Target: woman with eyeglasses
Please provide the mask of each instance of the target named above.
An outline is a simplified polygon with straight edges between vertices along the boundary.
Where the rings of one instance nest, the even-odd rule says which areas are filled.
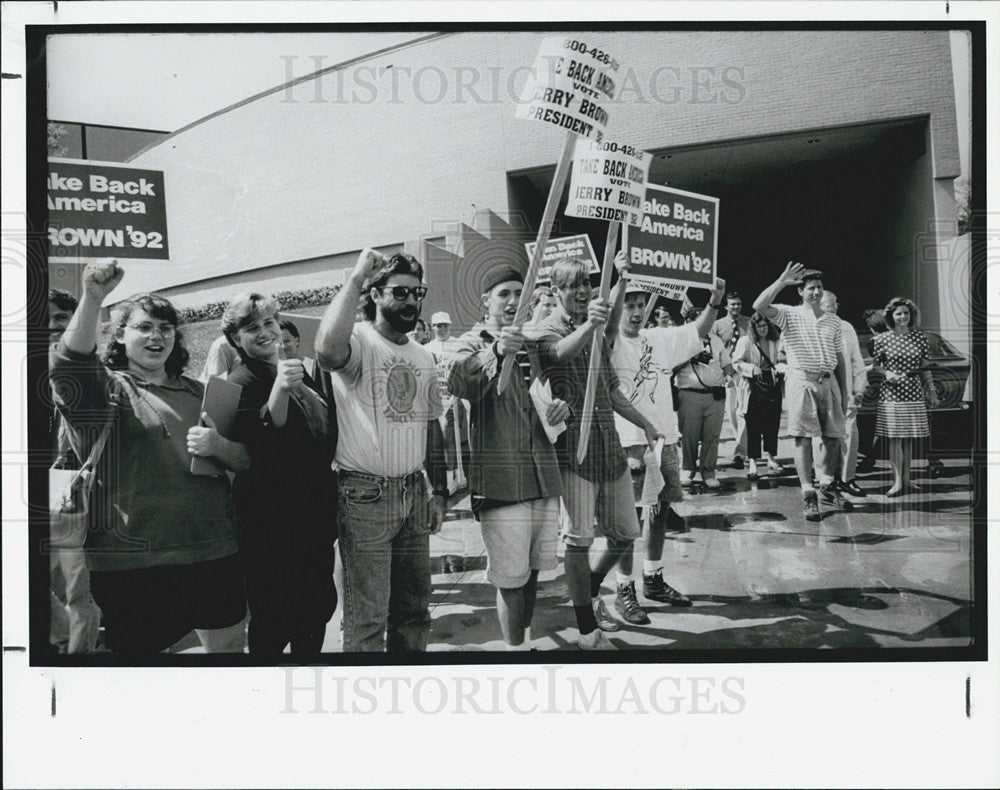
[[[306,662],[320,654],[327,624],[335,610],[337,599],[334,576],[337,505],[337,480],[331,468],[336,444],[337,418],[299,358],[283,358],[281,324],[277,315],[280,306],[274,298],[255,293],[243,293],[231,300],[221,320],[221,330],[243,362],[228,378],[243,387],[232,436],[246,445],[251,465],[236,477],[233,496],[245,563],[247,597],[250,613],[248,640],[250,655],[276,662],[290,643],[293,659]]]
[[[73,319],[51,355],[50,376],[59,408],[86,453],[110,417],[114,425],[99,463],[86,548],[93,596],[102,610],[108,649],[125,656],[143,656],[165,650],[196,628],[207,652],[242,652],[246,606],[235,524],[230,515],[230,484],[221,467],[217,475],[195,475],[190,471],[192,455],[213,457],[225,468],[236,472],[249,462],[245,448],[220,436],[210,421],[201,423],[202,384],[182,374],[188,358],[178,327],[178,315],[168,300],[154,294],[143,294],[117,304],[112,311],[112,335],[101,360],[96,353],[101,304],[125,276],[115,261],[88,264],[83,273],[83,293]]]
[[[762,315],[754,313],[749,322],[749,333],[740,336],[734,349],[732,361],[742,380],[741,385],[749,389],[746,412],[748,473],[747,477],[752,480],[758,476],[757,462],[761,457],[761,448],[770,470],[780,473],[784,468],[777,459],[777,439],[782,407],[782,374],[779,370],[778,351],[778,329]]]

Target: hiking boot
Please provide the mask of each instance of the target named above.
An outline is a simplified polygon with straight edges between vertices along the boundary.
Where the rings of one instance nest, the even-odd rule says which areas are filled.
[[[593,608],[596,621],[600,630],[605,631],[614,632],[620,630],[620,625],[609,613],[602,599],[599,596],[593,603]]]
[[[836,510],[843,511],[850,511],[852,508],[852,503],[842,497],[835,482],[824,486],[819,489],[819,499],[824,505],[828,505]]]
[[[581,634],[578,638],[577,643],[581,650],[617,650],[618,648],[606,637],[601,629],[596,629],[588,634]]]
[[[662,571],[658,571],[651,575],[643,574],[643,595],[647,599],[680,607],[687,607],[692,605],[691,599],[673,588],[663,580]]]
[[[646,613],[640,606],[637,600],[634,580],[624,583],[618,583],[615,601],[615,608],[622,619],[631,624],[640,625],[650,624],[650,620]]]
[[[812,490],[803,493],[803,514],[806,519],[812,521],[818,521],[820,517],[818,503],[818,499],[816,491]]]

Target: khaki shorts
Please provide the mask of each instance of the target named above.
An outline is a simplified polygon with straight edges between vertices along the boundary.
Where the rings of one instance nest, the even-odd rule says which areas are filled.
[[[496,587],[510,589],[521,587],[528,581],[531,570],[552,570],[558,566],[556,552],[558,539],[559,497],[549,497],[483,510],[480,514],[480,523],[488,560],[487,579]]]
[[[807,376],[793,369],[789,369],[785,380],[785,405],[787,412],[787,427],[789,435],[796,437],[819,437],[838,438],[844,436],[844,416],[842,406],[840,389],[833,375],[818,380],[812,376]]]
[[[582,547],[590,547],[595,537],[604,536],[622,542],[635,541],[641,534],[635,508],[631,477],[627,468],[617,480],[607,481],[589,481],[565,467],[561,470],[563,485],[563,498],[567,515],[563,528],[562,535],[567,544]]]
[[[678,443],[664,444],[661,454],[660,472],[664,480],[664,485],[659,494],[659,502],[669,504],[683,501],[684,495],[680,480],[680,466],[678,454]],[[644,470],[632,475],[634,500],[637,506],[641,499],[645,476]],[[635,445],[624,448],[627,457],[641,459],[648,448],[647,444]]]

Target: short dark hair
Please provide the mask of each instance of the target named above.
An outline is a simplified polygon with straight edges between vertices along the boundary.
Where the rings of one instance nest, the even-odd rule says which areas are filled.
[[[132,313],[138,309],[142,309],[154,318],[166,321],[176,327],[180,324],[178,315],[172,304],[166,299],[158,294],[147,293],[137,295],[115,305],[112,311],[112,326],[124,327]],[[110,339],[101,359],[109,368],[117,370],[128,370],[128,362],[124,344],[117,340],[116,332],[112,331]],[[175,335],[174,346],[165,362],[165,372],[170,375],[180,375],[189,360],[189,353],[183,345],[181,332],[177,331]]]
[[[239,352],[241,359],[245,359],[244,350],[234,341],[238,330],[251,324],[257,316],[276,315],[281,308],[280,303],[273,297],[254,292],[247,292],[236,296],[230,302],[226,308],[221,319],[220,328],[230,344]]]
[[[282,330],[288,331],[291,335],[297,339],[301,338],[300,337],[299,331],[294,323],[290,320],[284,319],[279,322],[279,325]]]
[[[883,313],[883,309],[877,308],[864,310],[864,320],[869,329],[873,332],[882,332],[888,330]]]
[[[413,275],[422,282],[423,278],[423,268],[419,261],[411,255],[399,252],[384,260],[382,264],[373,271],[364,285],[363,292],[363,312],[366,320],[373,321],[376,315],[376,306],[370,295],[371,289],[383,285],[392,275],[399,274]]]
[[[910,326],[915,328],[919,323],[919,312],[917,307],[912,300],[902,297],[894,297],[885,307],[883,313],[883,318],[886,325],[889,329],[894,329],[895,323],[892,314],[898,307],[904,306],[910,311]]]
[[[806,269],[801,275],[798,287],[801,288],[811,281],[819,281],[822,285],[823,283],[824,276],[822,271],[815,269]]]
[[[77,298],[65,290],[52,288],[48,292],[48,302],[55,304],[60,310],[71,311],[75,311],[78,305]]]
[[[732,300],[738,300],[742,302],[742,298],[737,291],[730,291],[726,293],[725,302]]]

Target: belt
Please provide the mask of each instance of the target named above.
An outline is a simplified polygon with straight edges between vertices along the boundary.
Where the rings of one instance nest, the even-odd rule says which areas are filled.
[[[710,388],[695,388],[679,387],[678,390],[683,391],[692,392],[702,394],[710,394],[714,391]]]
[[[817,372],[803,370],[795,368],[788,368],[789,372],[797,374],[814,381],[822,381],[831,377],[833,372],[829,371]]]
[[[400,477],[386,477],[358,471],[346,469],[338,469],[338,479],[341,480],[348,476],[361,478],[368,482],[379,484],[397,484],[408,485],[419,482],[424,483],[424,474],[423,470],[418,470]]]

